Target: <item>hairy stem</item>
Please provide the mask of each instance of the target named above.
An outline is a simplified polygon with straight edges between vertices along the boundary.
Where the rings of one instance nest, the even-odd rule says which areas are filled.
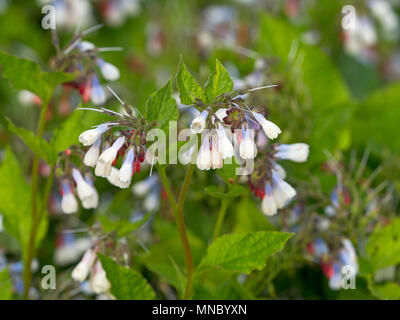
[[[224,219],[229,203],[229,199],[223,199],[221,205],[220,210],[218,215],[216,224],[214,230],[212,238],[212,242],[219,236]]]
[[[38,218],[37,201],[39,178],[39,170],[38,172],[40,158],[38,154],[34,154],[31,174],[32,178],[31,208],[31,227],[30,229],[28,246],[24,262],[24,267],[23,271],[24,275],[24,299],[29,299],[29,290],[31,283],[32,278],[31,265],[32,260],[34,256],[35,245],[37,228],[39,224],[37,220]],[[37,135],[40,139],[43,135],[44,128],[45,122],[45,118],[48,107],[48,103],[43,103],[39,119],[37,133]]]
[[[179,196],[178,203],[177,203],[173,194],[170,187],[168,179],[165,173],[165,168],[158,167],[158,171],[160,176],[161,181],[166,192],[174,214],[180,237],[184,253],[184,255],[187,271],[187,281],[185,290],[184,295],[184,299],[188,299],[192,290],[194,269],[194,265],[190,246],[184,222],[183,208],[184,202],[190,182],[194,169],[194,165],[190,165],[187,171],[181,191]]]

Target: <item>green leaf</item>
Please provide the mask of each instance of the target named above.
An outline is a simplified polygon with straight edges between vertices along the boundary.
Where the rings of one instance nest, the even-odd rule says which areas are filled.
[[[242,186],[237,185],[233,185],[226,193],[219,190],[217,186],[210,186],[206,187],[204,191],[206,195],[208,195],[216,198],[225,199],[230,199],[248,194],[248,189]]]
[[[114,260],[102,254],[98,253],[98,257],[106,273],[107,278],[111,284],[111,293],[117,300],[149,300],[155,298],[155,294],[152,288],[142,276],[141,274],[134,270],[117,264]]]
[[[237,234],[230,234],[224,235],[216,239],[210,246],[200,266],[203,267],[220,267],[227,270],[244,273],[249,273],[254,270],[260,270],[264,268],[266,264],[266,258],[274,254],[282,249],[287,241],[293,235],[289,233],[271,231],[256,232]]]
[[[215,71],[210,74],[208,81],[205,88],[205,92],[207,97],[207,102],[211,102],[218,96],[224,93],[232,92],[233,86],[233,82],[230,77],[228,72],[222,64],[217,59],[216,61]]]
[[[8,270],[6,267],[4,270],[0,271],[0,300],[11,300],[13,291],[12,284],[9,274]]]
[[[397,218],[389,224],[382,228],[376,228],[370,237],[368,243],[366,250],[368,255],[371,267],[375,270],[400,263],[400,218]]]
[[[194,103],[196,98],[206,102],[206,96],[204,91],[189,72],[186,67],[182,59],[180,61],[178,72],[176,76],[177,84],[178,89],[180,93],[180,99],[183,104],[190,105]]]
[[[16,88],[28,90],[38,95],[46,103],[48,102],[55,87],[58,84],[70,81],[74,78],[75,75],[61,72],[43,72],[39,66],[33,61],[12,56],[0,51],[0,65],[3,76],[11,81]]]
[[[156,121],[160,124],[159,128],[163,129],[166,134],[168,131],[169,121],[173,121],[178,119],[179,114],[176,102],[172,95],[172,82],[171,80],[166,83],[166,85],[151,95],[147,103],[146,116],[147,120],[152,121]]]
[[[147,213],[140,221],[137,221],[132,223],[123,219],[118,219],[117,221],[113,221],[108,218],[104,215],[99,216],[99,219],[101,223],[102,227],[105,232],[109,232],[116,231],[118,237],[122,237],[126,235],[131,233],[136,230],[145,223],[148,219],[151,213]]]
[[[7,148],[6,154],[0,168],[0,192],[2,199],[0,202],[0,211],[3,216],[5,230],[17,239],[22,249],[24,256],[26,253],[26,248],[28,247],[31,222],[31,188],[24,179],[19,164],[11,150]],[[36,247],[44,236],[47,229],[47,219],[42,219],[38,229],[36,240]],[[37,206],[40,207],[40,201]]]
[[[380,284],[371,284],[369,287],[373,295],[381,299],[395,300],[399,300],[400,298],[400,285],[394,282],[386,282],[388,283]]]
[[[48,163],[50,164],[54,163],[56,159],[51,147],[47,141],[41,138],[36,135],[31,131],[21,127],[19,127],[13,124],[10,119],[4,117],[0,115],[0,123],[8,130],[14,133],[20,137],[31,150],[42,158]]]

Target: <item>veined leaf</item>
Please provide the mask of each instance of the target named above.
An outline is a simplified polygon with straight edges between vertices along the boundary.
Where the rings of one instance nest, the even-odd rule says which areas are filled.
[[[117,264],[114,260],[104,255],[97,253],[98,257],[106,273],[107,278],[111,284],[111,292],[114,297],[119,300],[150,300],[155,298],[155,294],[153,290],[141,274],[134,270]]]
[[[207,102],[211,102],[218,96],[224,93],[227,93],[233,90],[233,82],[230,77],[228,72],[222,64],[217,59],[216,62],[215,71],[210,74],[208,81],[205,88],[205,92],[207,97]]]
[[[236,272],[249,273],[255,270],[262,270],[266,264],[266,257],[274,254],[282,249],[287,241],[293,235],[289,233],[270,231],[261,231],[259,232],[232,234],[224,235],[216,239],[209,247],[205,256],[199,267],[218,267]]]
[[[203,101],[206,101],[206,96],[204,91],[189,72],[186,67],[182,59],[180,61],[178,72],[176,76],[177,84],[178,89],[180,93],[180,98],[182,103],[188,105],[192,105],[195,101],[195,97]]]
[[[53,164],[56,158],[52,149],[48,142],[42,138],[41,138],[36,135],[31,131],[21,127],[19,127],[12,123],[10,119],[0,116],[0,123],[3,124],[5,128],[19,136],[32,151],[37,154],[42,158],[48,163]]]
[[[369,257],[369,262],[372,268],[375,270],[400,263],[400,218],[394,220],[389,224],[382,228],[376,228],[370,237],[368,242],[367,249],[367,253]]]
[[[148,121],[156,121],[160,124],[159,128],[163,129],[167,133],[168,131],[169,121],[173,121],[178,119],[179,114],[176,102],[172,95],[172,82],[171,80],[166,83],[166,85],[151,95],[147,103],[146,116]]]
[[[44,102],[48,102],[55,87],[58,84],[70,81],[74,78],[74,75],[61,72],[43,72],[39,66],[33,61],[12,56],[0,51],[0,65],[3,76],[11,81],[16,88],[28,90],[38,95]]]
[[[11,235],[15,237],[21,245],[24,255],[29,242],[29,238],[31,222],[31,188],[24,179],[19,164],[11,150],[7,148],[5,157],[0,167],[0,192],[2,199],[0,202],[0,211],[3,216],[5,230]],[[42,219],[38,231],[36,239],[36,245],[38,245],[44,235],[47,228],[47,219]]]

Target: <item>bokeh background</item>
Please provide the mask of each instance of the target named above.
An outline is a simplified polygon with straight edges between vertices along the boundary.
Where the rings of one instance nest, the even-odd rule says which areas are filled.
[[[57,11],[57,32],[61,46],[70,40],[77,26],[82,30],[100,23],[105,26],[84,38],[99,47],[122,47],[121,51],[102,52],[102,58],[118,67],[121,77],[110,85],[125,101],[143,111],[148,97],[177,72],[180,55],[199,83],[204,84],[217,59],[227,68],[237,89],[278,83],[277,88],[256,92],[250,103],[266,108],[270,117],[282,128],[281,142],[289,143],[301,141],[310,144],[310,158],[305,164],[285,164],[288,179],[298,190],[298,198],[275,217],[267,218],[261,213],[258,202],[250,195],[237,198],[229,205],[223,232],[239,232],[274,230],[297,232],[282,252],[268,259],[266,268],[246,275],[214,270],[196,290],[195,299],[400,299],[399,269],[400,255],[398,203],[400,164],[399,122],[400,89],[400,1],[233,0],[229,1],[145,0],[97,0],[14,1],[0,0],[0,50],[36,62],[45,70],[49,70],[56,53],[50,31],[41,27],[43,4],[53,4]],[[90,243],[93,230],[100,234],[122,226],[110,225],[110,221],[134,222],[152,211],[147,223],[134,232],[125,234],[120,246],[128,249],[133,268],[140,271],[155,289],[158,298],[174,299],[180,295],[180,272],[185,269],[179,239],[161,184],[155,181],[147,195],[138,195],[133,189],[117,190],[105,181],[95,180],[102,201],[97,211],[81,210],[78,215],[67,216],[60,213],[60,197],[55,184],[49,201],[49,225],[34,262],[34,279],[31,297],[41,299],[92,299],[100,297],[91,292],[88,283],[78,284],[69,275]],[[222,179],[217,175],[197,171],[186,202],[186,219],[196,264],[204,253],[214,228],[220,201],[204,193],[205,186],[214,185],[223,189]],[[3,227],[0,218],[0,297],[19,299],[23,291],[21,251],[17,241]],[[27,92],[16,89],[5,78],[0,78],[0,112],[19,126],[35,130],[41,104]],[[337,290],[329,281],[336,272],[330,263],[336,259],[335,245],[348,238],[357,250],[357,290]],[[79,92],[62,87],[57,89],[57,99],[47,113],[45,137],[51,137],[55,129],[73,113],[80,101]],[[24,171],[29,172],[32,154],[20,139],[0,125],[0,155],[4,157],[6,147],[11,147]],[[45,264],[55,265],[57,270],[57,290],[40,289],[40,269]],[[345,30],[341,24],[346,14],[341,11],[346,4],[355,8],[357,22],[355,29]],[[178,165],[168,171],[174,189],[178,191],[184,176],[184,166]],[[180,105],[180,126],[187,127],[193,114],[187,107]],[[80,120],[83,127],[90,125],[98,115],[87,115]],[[118,111],[118,102],[109,95],[106,106]],[[44,162],[40,165],[43,184],[49,171]],[[148,167],[134,178],[138,181],[146,179],[149,173]],[[324,250],[325,257],[318,256],[316,247]]]

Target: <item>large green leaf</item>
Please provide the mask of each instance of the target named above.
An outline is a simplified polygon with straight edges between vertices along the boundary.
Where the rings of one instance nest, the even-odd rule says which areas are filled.
[[[218,238],[210,245],[204,258],[201,263],[200,267],[219,267],[228,270],[245,273],[249,273],[254,270],[259,270],[263,269],[266,263],[266,258],[282,249],[287,241],[293,235],[289,233],[270,231],[262,231],[258,232],[231,234],[224,235]]]
[[[147,282],[140,273],[129,268],[119,265],[112,259],[104,255],[98,253],[98,258],[100,259],[102,266],[106,272],[107,279],[111,282],[111,292],[114,297],[119,300],[149,300],[155,298],[155,294],[153,290]]]
[[[180,61],[178,72],[176,76],[177,86],[180,93],[180,99],[183,104],[190,105],[194,103],[196,98],[206,102],[206,96],[204,91],[189,72],[186,67],[182,59]]]
[[[158,127],[164,130],[164,132],[168,132],[169,121],[174,121],[178,119],[179,114],[176,102],[172,95],[172,82],[171,80],[166,83],[166,85],[151,95],[147,103],[146,118],[150,121],[157,121],[159,125]]]
[[[52,93],[56,85],[70,81],[75,77],[71,74],[60,72],[43,72],[35,62],[10,55],[0,51],[0,65],[3,76],[11,81],[16,88],[21,89],[25,89],[35,93],[45,102],[49,101]]]
[[[19,127],[12,123],[11,120],[0,115],[0,122],[5,128],[19,136],[31,150],[45,160],[50,164],[54,162],[56,158],[52,149],[48,142],[42,138],[41,138],[36,135],[31,131],[21,127]]]
[[[395,300],[399,300],[400,298],[400,285],[394,282],[386,282],[388,283],[380,284],[371,284],[369,287],[375,297],[382,299]]]
[[[3,216],[5,229],[8,233],[16,238],[19,242],[22,248],[24,255],[29,242],[29,238],[31,222],[31,188],[24,179],[19,164],[11,150],[7,148],[5,157],[0,167],[0,192],[1,196],[0,207],[0,211]],[[42,219],[37,233],[36,242],[36,246],[40,242],[44,235],[47,228],[47,219]]]
[[[5,270],[0,271],[0,300],[10,300],[12,297],[13,290],[12,287],[12,283],[10,278],[9,273],[7,268],[3,269]]]
[[[205,92],[207,97],[207,102],[211,102],[218,96],[224,93],[229,93],[233,88],[233,82],[230,77],[228,72],[222,64],[216,59],[215,71],[210,74],[208,81],[205,88]]]
[[[367,247],[367,252],[369,259],[370,266],[375,270],[400,263],[400,218],[399,218],[392,221],[391,223],[384,227],[375,229],[369,239]]]

